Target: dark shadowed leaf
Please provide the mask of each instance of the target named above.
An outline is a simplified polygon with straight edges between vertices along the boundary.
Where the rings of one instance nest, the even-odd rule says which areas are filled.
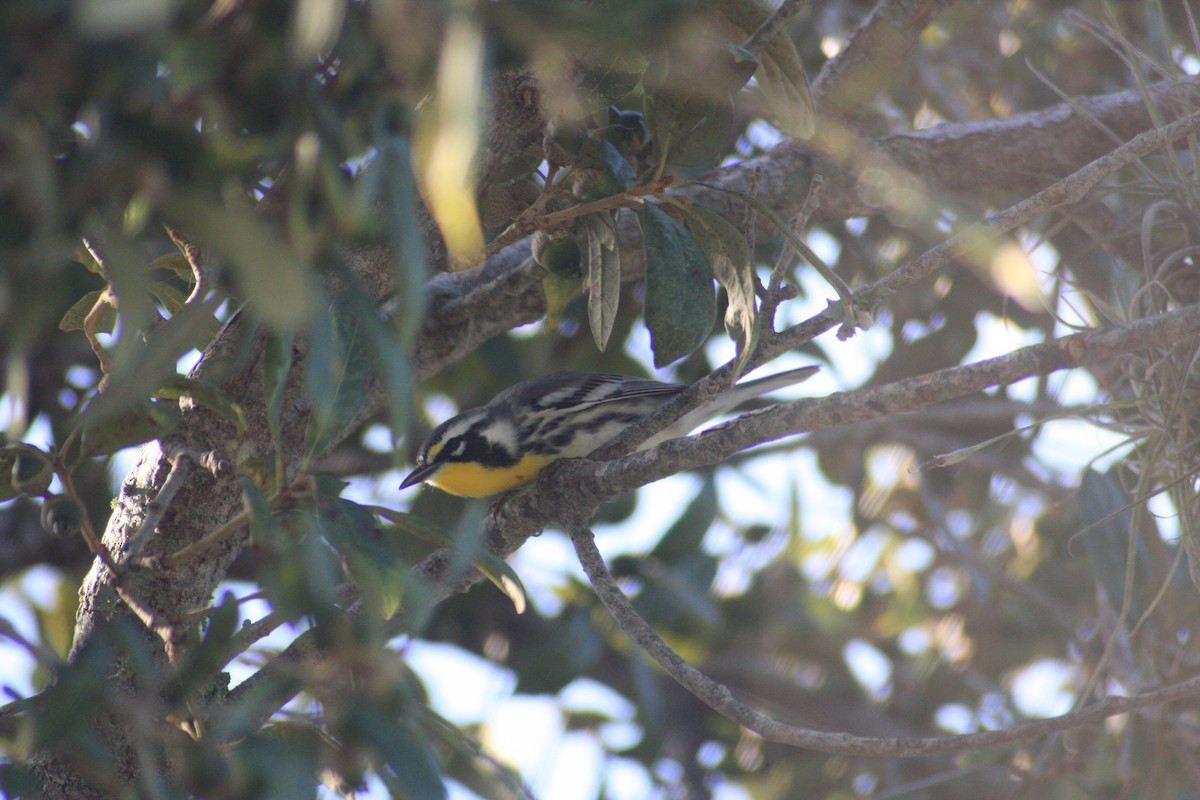
[[[291,368],[293,359],[293,334],[278,332],[266,336],[263,364],[263,375],[266,412],[269,428],[276,447],[277,460],[281,462],[281,418],[286,380]]]
[[[366,400],[371,370],[365,327],[370,324],[361,315],[361,310],[351,292],[344,291],[334,298],[330,311],[332,326],[331,352],[326,374],[318,374],[310,358],[309,386],[327,379],[331,391],[321,391],[323,402],[315,406],[306,431],[306,452],[308,460],[320,453],[344,433]]]
[[[82,450],[85,457],[114,453],[118,450],[164,436],[178,424],[180,415],[177,403],[169,401],[157,401],[145,400],[134,404],[130,409],[86,427],[82,439]]]
[[[696,205],[685,207],[687,223],[699,247],[707,258],[716,279],[727,290],[728,304],[724,320],[727,333],[737,342],[739,355],[746,356],[753,350],[757,331],[757,313],[754,271],[749,247],[745,237],[736,226],[718,213]]]
[[[631,165],[612,143],[602,139],[599,143],[603,168],[603,176],[595,188],[596,199],[626,191],[633,186],[637,179],[636,173]]]
[[[426,798],[436,800],[446,797],[446,789],[434,754],[427,741],[403,719],[391,719],[376,707],[361,702],[353,705],[349,711],[347,723],[354,731],[356,736],[373,745],[391,770],[380,770],[380,776],[396,797]]]
[[[685,227],[653,205],[646,205],[639,214],[646,256],[646,278],[645,323],[650,332],[656,367],[662,367],[692,352],[702,344],[710,332],[715,312],[715,297],[710,266],[695,240]]]
[[[168,211],[182,227],[229,260],[242,293],[252,302],[254,311],[271,326],[280,329],[296,328],[304,322],[316,300],[311,271],[304,258],[257,219],[252,210],[229,208],[195,196],[175,195],[169,204]]]
[[[655,146],[661,158],[664,153],[667,163],[682,166],[701,166],[709,164],[722,152],[733,122],[733,106],[731,97],[714,97],[668,90],[663,90],[647,98],[647,112]]]
[[[506,561],[481,549],[473,554],[473,565],[511,600],[517,613],[523,613],[527,604],[525,589],[517,574]],[[368,506],[371,511],[394,525],[402,533],[451,549],[456,547],[453,537],[417,516],[379,506]]]
[[[342,557],[351,578],[362,593],[368,608],[386,618],[392,617],[400,608],[410,567],[405,561],[399,548],[386,531],[378,527],[375,516],[369,508],[341,498],[322,498],[320,516],[324,535]]]

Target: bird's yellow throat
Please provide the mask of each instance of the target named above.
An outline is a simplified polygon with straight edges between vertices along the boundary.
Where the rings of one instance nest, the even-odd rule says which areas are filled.
[[[465,497],[483,497],[507,491],[526,485],[534,480],[540,472],[552,459],[536,454],[526,454],[515,465],[504,467],[489,467],[474,462],[448,462],[429,479],[428,483],[448,493]]]

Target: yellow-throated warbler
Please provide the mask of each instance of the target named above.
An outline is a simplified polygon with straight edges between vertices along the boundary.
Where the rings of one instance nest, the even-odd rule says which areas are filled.
[[[453,495],[480,498],[520,487],[532,482],[546,465],[559,458],[583,457],[683,391],[687,386],[634,377],[596,373],[566,372],[530,379],[500,392],[487,405],[466,411],[438,425],[418,450],[415,469],[402,481],[401,490],[424,481]],[[761,394],[805,380],[819,369],[810,366],[734,385],[641,444],[638,449],[645,449],[669,439],[685,436],[698,425]]]

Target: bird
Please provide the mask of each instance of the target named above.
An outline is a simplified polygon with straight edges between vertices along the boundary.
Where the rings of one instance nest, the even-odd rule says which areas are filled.
[[[423,482],[456,496],[484,497],[516,489],[531,483],[548,464],[562,458],[584,457],[688,388],[684,385],[631,376],[584,372],[563,372],[528,379],[498,393],[488,404],[462,412],[436,426],[419,448],[414,468],[400,483],[401,490]],[[759,395],[803,381],[818,371],[819,367],[808,366],[733,385],[707,403],[695,409],[642,443],[637,449],[644,450],[670,439],[685,436],[698,425]]]

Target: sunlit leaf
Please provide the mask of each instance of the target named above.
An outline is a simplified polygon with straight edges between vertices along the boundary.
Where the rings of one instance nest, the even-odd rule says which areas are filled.
[[[170,314],[176,313],[185,303],[186,297],[179,289],[170,283],[162,282],[151,282],[148,287],[149,291]]]
[[[547,330],[555,330],[561,322],[563,312],[570,301],[578,295],[581,283],[579,277],[563,277],[551,272],[547,272],[543,277],[543,287],[546,298],[547,310],[545,320],[545,326]]]
[[[419,171],[421,178],[421,192],[445,242],[451,266],[458,270],[476,264],[484,252],[483,232],[477,209],[472,169],[479,143],[481,124],[484,44],[481,30],[472,16],[462,13],[453,15],[446,27],[438,69],[436,99],[432,101],[418,120]]]
[[[585,216],[581,221],[588,241],[588,318],[594,340],[598,349],[603,351],[606,347],[611,334],[618,309],[621,280],[621,270],[619,246],[616,235],[615,215],[611,212],[599,212]]]
[[[86,294],[70,307],[59,322],[59,329],[66,332],[77,331],[83,331],[86,317],[90,314],[100,297],[104,294],[104,290],[95,290]],[[117,311],[112,305],[105,302],[97,317],[96,332],[102,332],[111,333],[116,324],[117,318]]]
[[[214,412],[234,424],[239,432],[243,432],[248,428],[242,406],[236,402],[221,388],[208,382],[181,376],[178,376],[169,380],[166,385],[155,393],[155,397],[162,399],[178,399],[182,397],[189,397],[197,404]]]

